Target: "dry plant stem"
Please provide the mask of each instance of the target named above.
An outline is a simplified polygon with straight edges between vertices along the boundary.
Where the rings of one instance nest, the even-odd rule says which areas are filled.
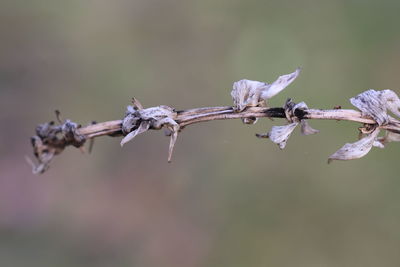
[[[318,130],[312,128],[307,121],[311,119],[345,121],[357,122],[363,124],[358,129],[360,133],[358,141],[346,144],[329,157],[329,161],[357,159],[363,157],[374,147],[384,148],[387,143],[394,142],[400,142],[400,121],[392,117],[388,112],[400,119],[400,99],[394,91],[388,89],[378,91],[370,89],[350,99],[351,104],[359,110],[340,109],[324,110],[308,108],[305,102],[295,103],[288,98],[283,107],[268,108],[266,106],[270,99],[291,84],[298,76],[300,72],[299,68],[292,73],[280,76],[272,83],[261,82],[244,79],[234,83],[231,95],[233,102],[233,106],[204,107],[177,111],[171,107],[164,105],[146,108],[135,98],[127,108],[124,119],[92,124],[82,128],[76,123],[69,120],[61,121],[59,112],[56,113],[59,124],[52,122],[40,124],[35,129],[36,135],[31,137],[34,155],[38,161],[38,165],[31,163],[34,173],[42,173],[47,170],[53,157],[60,154],[67,146],[82,148],[86,141],[90,138],[89,151],[95,137],[107,135],[112,136],[122,136],[121,146],[135,138],[138,134],[142,134],[151,129],[158,130],[164,128],[170,137],[168,161],[170,161],[174,146],[180,131],[190,124],[217,120],[240,119],[247,124],[255,124],[258,118],[283,118],[288,122],[284,125],[278,126],[272,126],[271,130],[264,134],[256,134],[260,138],[268,138],[278,145],[280,149],[284,149],[289,138],[295,128],[299,125],[302,135],[316,134]],[[378,136],[381,130],[386,130],[382,136]]]
[[[109,135],[115,134],[121,131],[121,124],[122,120],[116,120],[112,121],[108,121],[91,125],[77,129],[78,134],[84,135],[87,138],[92,138],[100,136]]]
[[[184,110],[176,112],[178,113],[176,121],[182,129],[182,128],[191,124],[209,121],[244,118],[259,118],[263,117],[276,118],[286,118],[285,112],[283,108],[250,107],[240,112],[235,112],[231,106],[224,106],[222,107],[207,107]],[[338,120],[351,121],[366,124],[376,124],[376,122],[370,117],[363,116],[361,112],[355,110],[345,109],[322,110],[316,109],[308,109],[303,111],[299,110],[296,115],[302,119]],[[108,121],[91,125],[77,129],[77,132],[87,138],[92,138],[107,135],[121,135],[121,126],[122,120],[115,120],[113,121]],[[386,125],[381,127],[397,133],[400,133],[400,121],[393,119]]]

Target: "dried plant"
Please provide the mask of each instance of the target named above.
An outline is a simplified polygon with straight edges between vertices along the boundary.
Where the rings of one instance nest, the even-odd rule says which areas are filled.
[[[258,118],[284,118],[288,123],[282,126],[273,126],[270,131],[264,134],[255,134],[260,138],[268,138],[278,145],[280,149],[284,149],[289,138],[296,126],[300,124],[302,135],[308,135],[320,132],[312,128],[306,121],[312,119],[335,120],[343,120],[363,123],[358,129],[360,134],[358,141],[346,144],[328,158],[328,163],[334,160],[348,160],[361,158],[367,154],[373,146],[383,148],[389,142],[400,141],[400,121],[389,115],[388,111],[400,118],[400,100],[396,93],[390,90],[377,91],[373,90],[368,90],[349,100],[360,111],[337,108],[330,110],[311,109],[303,102],[296,104],[289,98],[282,107],[271,108],[267,106],[267,101],[291,84],[300,74],[299,68],[292,73],[280,76],[277,80],[270,84],[264,82],[254,81],[244,79],[234,83],[231,93],[234,106],[206,107],[179,111],[167,106],[144,108],[137,99],[133,98],[132,105],[128,106],[125,116],[122,120],[109,121],[100,123],[96,123],[83,127],[68,120],[62,122],[57,111],[58,124],[51,122],[38,125],[36,129],[36,135],[31,138],[34,154],[38,162],[37,164],[27,158],[32,167],[35,174],[42,173],[47,170],[52,159],[59,154],[68,146],[73,146],[82,149],[87,139],[92,141],[97,137],[107,135],[112,137],[123,136],[121,146],[132,140],[138,135],[150,130],[157,130],[166,128],[170,137],[168,159],[170,163],[174,146],[180,131],[190,124],[208,121],[240,118],[246,124],[255,124]],[[380,131],[386,131],[383,136],[379,137]]]

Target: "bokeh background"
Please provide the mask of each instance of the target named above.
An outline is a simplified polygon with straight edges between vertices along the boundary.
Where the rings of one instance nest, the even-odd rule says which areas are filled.
[[[55,159],[49,172],[35,177],[23,156],[32,154],[29,139],[36,125],[54,119],[54,109],[60,109],[64,117],[86,125],[92,120],[103,121],[121,118],[133,95],[147,107],[163,104],[182,109],[195,107],[231,104],[230,91],[233,82],[244,78],[272,82],[279,74],[291,73],[298,65],[304,69],[298,79],[270,102],[271,106],[282,106],[287,96],[316,108],[351,107],[348,99],[369,88],[399,90],[400,82],[400,1],[339,0],[331,1],[303,0],[299,1],[213,0],[194,1],[174,0],[104,0],[70,1],[38,0],[33,1],[1,0],[0,8],[0,266],[61,266],[139,266],[144,267],[241,266],[398,266],[400,261],[400,207],[399,144],[393,143],[383,150],[375,148],[362,160],[326,164],[327,157],[347,142],[356,141],[358,124],[332,121],[313,121],[311,125],[321,131],[318,135],[303,137],[296,131],[283,152],[271,141],[254,138],[254,134],[267,131],[273,125],[281,125],[283,121],[260,120],[255,126],[243,125],[240,120],[212,122],[190,126],[179,136],[172,164],[166,163],[168,140],[161,131],[148,132],[121,149],[118,138],[101,137],[97,140],[92,154],[88,155],[71,148]]]

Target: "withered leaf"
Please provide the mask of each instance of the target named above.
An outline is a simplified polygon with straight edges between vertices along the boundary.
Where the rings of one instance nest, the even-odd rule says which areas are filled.
[[[146,132],[150,127],[150,122],[148,121],[142,121],[137,129],[133,131],[128,134],[121,140],[120,145],[122,146],[126,143],[130,141],[134,138],[139,134]]]
[[[233,91],[232,89],[231,94],[234,104],[234,109],[237,111],[243,111],[246,107],[251,106],[257,106],[260,100],[260,94],[262,90],[268,86],[268,84],[263,82],[249,80],[245,79],[238,81],[233,84]]]
[[[266,100],[272,98],[284,89],[289,85],[297,78],[300,73],[301,69],[297,68],[293,73],[288,74],[280,76],[280,77],[270,85],[262,91],[261,96],[262,99]]]
[[[178,135],[179,130],[179,126],[173,126],[171,130],[172,132],[171,136],[170,137],[169,151],[168,156],[168,162],[171,162],[173,151]],[[171,128],[170,126],[169,128]]]
[[[312,128],[309,124],[307,120],[303,119],[300,121],[301,127],[301,134],[304,135],[310,135],[314,134],[319,133],[319,130]],[[295,119],[297,119],[298,118],[294,116],[296,109],[304,109],[302,110],[308,109],[308,107],[305,102],[300,102],[294,106],[292,111],[291,112]]]
[[[386,132],[385,136],[381,137],[377,139],[376,143],[373,145],[381,148],[385,148],[384,147],[387,143],[394,142],[400,142],[400,134],[389,131],[386,131]]]
[[[389,119],[389,115],[387,113],[388,109],[397,116],[400,116],[400,100],[398,96],[391,90],[386,90],[378,91],[371,89],[360,94],[355,97],[350,99],[350,102],[361,111],[364,115],[372,117],[379,125],[383,125],[388,123]]]
[[[265,106],[266,101],[276,95],[284,89],[297,78],[300,72],[300,67],[295,72],[285,75],[280,76],[277,80],[270,84],[263,82],[255,81],[244,79],[234,83],[232,89],[231,94],[234,104],[233,106],[236,111],[241,111],[250,106]]]
[[[289,138],[291,134],[295,128],[298,124],[298,122],[295,122],[290,124],[282,126],[273,126],[269,132],[268,132],[267,136],[270,140],[278,145],[280,149],[284,149]]]
[[[386,101],[386,106],[392,113],[398,117],[400,117],[400,100],[398,96],[394,91],[390,90],[386,89],[388,90],[383,90],[383,94]]]
[[[307,121],[303,119],[300,123],[301,123],[301,131],[302,135],[310,135],[314,134],[319,133],[319,130],[312,128]]]
[[[371,149],[380,131],[379,127],[377,127],[374,131],[367,135],[365,137],[354,143],[348,143],[346,144],[341,148],[329,157],[328,162],[329,163],[333,160],[346,160],[357,159],[362,157],[366,155]]]

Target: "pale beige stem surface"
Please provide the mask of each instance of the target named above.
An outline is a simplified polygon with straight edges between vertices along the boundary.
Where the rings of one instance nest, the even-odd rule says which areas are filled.
[[[251,107],[239,112],[234,111],[232,107],[228,106],[223,107],[207,107],[191,109],[179,111],[176,120],[181,128],[191,124],[216,120],[220,120],[244,118],[259,118],[263,117],[276,118],[285,118],[284,108]],[[321,109],[308,109],[304,111],[303,118],[306,119],[333,120],[352,121],[367,124],[375,124],[376,122],[370,117],[363,116],[361,112],[355,110],[345,109],[319,110]],[[108,121],[95,124],[84,127],[78,129],[78,133],[88,138],[92,138],[105,135],[118,135],[121,131],[121,126],[122,120],[115,120],[113,121]],[[388,125],[381,127],[396,132],[400,132],[400,122],[392,118],[391,119]]]

